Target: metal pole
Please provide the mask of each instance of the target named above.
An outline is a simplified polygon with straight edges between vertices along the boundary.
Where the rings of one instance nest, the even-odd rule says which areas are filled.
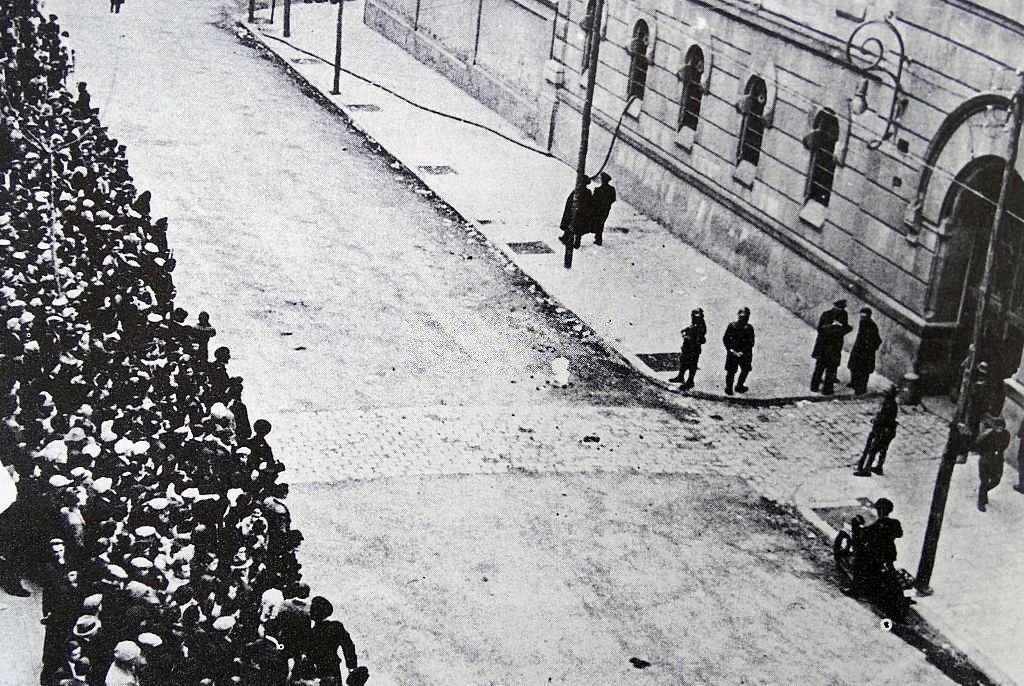
[[[255,0],[249,0],[248,19],[248,23],[253,23],[255,19]]]
[[[342,44],[343,22],[343,11],[345,0],[337,0],[338,6],[336,36],[333,88],[331,93],[335,95],[340,94],[340,82],[341,66]]]
[[[284,0],[284,19],[283,36],[288,39],[291,35],[291,0]]]
[[[591,25],[591,46],[584,103],[582,112],[581,135],[579,152],[576,170],[577,174],[575,190],[573,197],[573,218],[578,210],[578,191],[582,190],[587,184],[586,166],[589,143],[589,136],[601,38],[601,22],[604,0],[596,0]],[[575,237],[575,226],[565,242],[564,267],[569,270],[572,266]]]
[[[276,0],[271,0],[271,4],[270,23],[273,24],[275,19]]]
[[[916,578],[916,588],[921,595],[931,595],[934,591],[929,585],[936,558],[938,541],[942,526],[946,501],[957,455],[962,452],[964,442],[971,439],[969,427],[971,418],[966,415],[980,411],[978,407],[971,407],[969,396],[974,393],[974,376],[976,364],[983,355],[979,355],[979,348],[984,341],[982,336],[989,303],[989,292],[996,255],[998,238],[1005,222],[1007,198],[1015,170],[1022,123],[1022,101],[1024,97],[1024,80],[1023,78],[1010,102],[1011,131],[1007,149],[1005,166],[987,249],[983,275],[980,283],[969,352],[962,379],[959,398],[937,474],[929,517]]]

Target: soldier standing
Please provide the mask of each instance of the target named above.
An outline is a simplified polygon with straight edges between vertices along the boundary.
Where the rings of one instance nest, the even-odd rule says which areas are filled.
[[[726,349],[726,360],[725,364],[726,376],[725,394],[733,395],[734,389],[733,382],[735,374],[739,370],[739,377],[735,386],[735,392],[744,393],[749,389],[745,384],[746,379],[752,367],[752,350],[755,344],[755,334],[754,329],[749,323],[750,310],[746,306],[738,310],[737,320],[728,325],[723,337],[723,343]]]
[[[694,379],[702,349],[702,345],[706,342],[706,327],[702,308],[697,308],[691,311],[691,324],[681,331],[683,340],[680,357],[680,369],[678,375],[668,381],[682,383],[682,390],[688,390],[694,387]],[[688,378],[686,372],[690,372]]]

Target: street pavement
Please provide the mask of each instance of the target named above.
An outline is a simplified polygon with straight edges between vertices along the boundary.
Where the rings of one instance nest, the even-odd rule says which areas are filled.
[[[629,371],[637,352],[670,352],[689,299],[671,307],[664,347],[646,325],[632,353],[614,354],[627,349],[585,304],[570,304],[544,274],[506,248],[515,218],[499,214],[512,194],[538,231],[522,239],[554,240],[545,193],[562,205],[561,177],[533,175],[514,189],[487,175],[431,175],[429,190],[410,171],[426,161],[403,157],[394,165],[335,115],[303,96],[281,71],[234,35],[238,9],[211,0],[180,5],[133,4],[115,18],[101,4],[48,0],[77,47],[76,80],[87,80],[105,123],[126,144],[137,184],[153,191],[153,213],[169,215],[180,305],[210,311],[219,344],[232,347],[232,371],[244,375],[250,416],[272,419],[274,448],[287,465],[294,521],[307,534],[302,563],[314,588],[335,600],[377,684],[595,682],[609,678],[631,683],[949,683],[918,650],[883,630],[871,609],[840,594],[829,574],[828,543],[808,534],[799,519],[769,503],[817,505],[823,477],[832,488],[856,457],[877,401],[861,400],[753,408],[668,394]],[[407,94],[472,115],[473,102],[355,21],[347,21],[346,53],[377,80],[396,74],[418,89]],[[945,423],[940,414],[921,407],[906,410],[887,476],[871,482],[922,490],[897,474],[933,468]],[[487,146],[492,161],[515,161],[509,144],[410,118],[397,123],[382,100],[381,119],[445,153]],[[587,247],[577,259],[607,253],[611,270],[630,237],[652,241],[726,288],[738,288],[713,266],[638,216],[635,232],[610,234],[603,253]],[[970,590],[958,628],[1000,615],[984,604],[989,576],[982,582],[961,551],[945,560],[958,593]],[[452,204],[474,223],[463,223],[432,196],[464,176],[477,186],[476,204]],[[989,521],[1008,537],[1014,522],[1002,506],[1017,496],[1004,485],[995,491]],[[628,299],[647,304],[641,281],[605,271],[590,282],[620,282]],[[293,18],[298,32],[332,5],[295,4]],[[570,360],[571,386],[551,384],[551,362],[560,355]],[[871,494],[850,478],[849,492],[825,492],[829,502]],[[889,490],[906,524],[913,495]],[[772,306],[743,291],[720,302],[735,298],[764,313]],[[765,350],[792,332],[762,328]],[[39,653],[6,653],[20,670]],[[950,597],[936,572],[936,595],[917,607]],[[284,56],[293,69],[316,68],[299,56]],[[631,211],[618,205],[612,221],[623,227]],[[953,540],[958,521],[951,513],[944,542]],[[614,323],[630,341],[630,317]],[[486,109],[479,116],[515,134]],[[653,663],[643,671],[629,664],[633,656]],[[905,558],[915,544],[909,534],[899,549]],[[760,364],[751,380],[772,381]],[[471,168],[430,153],[435,163]],[[340,105],[365,103],[342,92]],[[0,612],[3,635],[15,630]],[[803,358],[791,379],[807,375]],[[720,379],[710,362],[701,375]]]

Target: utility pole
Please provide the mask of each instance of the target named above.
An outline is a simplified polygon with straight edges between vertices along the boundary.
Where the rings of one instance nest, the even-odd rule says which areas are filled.
[[[255,0],[249,0],[248,15],[248,23],[253,23],[255,19]]]
[[[603,14],[604,0],[596,0],[590,28],[591,35],[586,88],[582,116],[580,145],[577,165],[576,184],[573,195],[573,222],[579,208],[578,199],[580,191],[585,188],[589,180],[586,174],[586,169],[595,85],[601,38],[601,21]],[[564,266],[567,270],[572,268],[574,244],[576,238],[575,227],[571,226],[572,231],[568,233],[565,242]]]
[[[284,0],[284,17],[283,36],[288,39],[291,35],[291,0]]]
[[[342,44],[343,20],[343,11],[345,0],[337,0],[338,7],[336,33],[334,72],[332,94],[336,95],[340,94],[340,82],[341,66]]]
[[[970,398],[975,392],[975,370],[980,356],[979,349],[983,341],[983,332],[989,304],[989,293],[999,237],[1005,222],[1007,198],[1015,170],[1022,125],[1022,102],[1024,98],[1024,77],[1010,101],[1010,133],[1001,185],[990,234],[982,278],[978,290],[978,296],[968,357],[961,381],[958,401],[938,470],[929,517],[916,578],[915,586],[921,595],[931,595],[934,591],[930,586],[950,483],[957,457],[965,448],[965,443],[971,440],[969,415],[980,411],[976,403],[972,403]]]

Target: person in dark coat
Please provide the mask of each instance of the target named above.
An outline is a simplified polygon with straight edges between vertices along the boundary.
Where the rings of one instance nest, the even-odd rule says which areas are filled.
[[[858,515],[853,521],[854,539],[857,543],[855,562],[856,569],[854,577],[857,592],[865,596],[889,601],[894,606],[887,609],[895,614],[902,614],[902,591],[893,592],[897,574],[894,564],[897,558],[896,539],[902,537],[903,533],[900,521],[890,516],[894,508],[892,501],[884,497],[878,499],[873,506],[877,514],[876,522],[863,527],[863,518]],[[895,596],[891,598],[885,597],[891,593]]]
[[[818,333],[811,356],[816,360],[810,386],[812,392],[820,391],[827,396],[833,393],[842,351],[843,339],[852,329],[848,322],[845,299],[836,300],[832,307],[820,316],[817,327]]]
[[[560,224],[561,229],[563,233],[560,237],[560,241],[568,245],[567,241],[573,241],[578,248],[578,237],[590,229],[593,210],[593,199],[592,194],[585,183],[568,195]],[[578,200],[574,199],[578,196]]]
[[[702,309],[697,307],[691,313],[691,324],[681,331],[683,341],[680,356],[680,369],[678,375],[668,381],[682,383],[682,390],[688,390],[694,387],[694,377],[697,370],[703,344],[706,342],[706,334],[707,330]],[[689,372],[688,379],[686,372]]]
[[[872,309],[865,307],[860,310],[861,315],[856,337],[848,359],[847,367],[850,371],[851,379],[849,385],[858,396],[866,393],[868,381],[875,368],[875,361],[876,353],[882,342],[877,325],[872,318]]]
[[[855,476],[869,477],[873,474],[884,475],[883,466],[889,445],[895,436],[897,427],[898,406],[896,399],[897,389],[893,385],[886,392],[881,408],[872,422],[872,428],[855,472]],[[872,468],[872,463],[877,456],[878,462]]]
[[[1011,437],[1005,426],[1005,422],[1001,416],[987,415],[982,423],[978,437],[975,442],[974,449],[979,455],[979,487],[977,505],[979,511],[985,512],[988,504],[988,492],[997,486],[1001,481],[1004,465],[1004,453],[1010,442]]]
[[[735,391],[742,394],[748,390],[745,381],[752,367],[752,351],[755,344],[755,334],[754,329],[749,323],[750,309],[743,306],[738,312],[737,320],[729,324],[723,336],[723,343],[726,349],[726,359],[725,363],[726,377],[725,393],[733,396],[734,388],[733,383],[736,372],[739,371],[739,377],[736,381]]]
[[[601,183],[593,192],[593,214],[591,222],[591,230],[595,235],[594,243],[599,246],[603,244],[603,234],[605,223],[609,215],[612,204],[616,201],[616,192],[614,187],[610,185],[611,177],[604,171],[599,176]],[[580,243],[580,237],[577,233],[576,242],[576,248]]]
[[[1013,486],[1013,489],[1019,493],[1024,494],[1024,420],[1022,420],[1016,434],[1019,440],[1017,457],[1018,469],[1018,483]]]
[[[355,647],[348,632],[340,621],[328,619],[333,613],[333,605],[325,598],[316,595],[311,601],[310,614],[313,624],[309,637],[307,655],[315,665],[317,674],[324,684],[341,684],[341,676],[338,649],[341,649],[347,669],[349,673],[359,667]]]

